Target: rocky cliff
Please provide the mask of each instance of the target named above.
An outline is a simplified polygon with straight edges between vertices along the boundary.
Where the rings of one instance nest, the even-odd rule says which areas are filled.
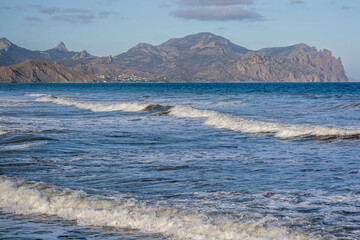
[[[336,58],[332,56],[331,52],[325,49],[322,51],[318,51],[314,48],[303,44],[285,48],[267,49],[262,50],[245,54],[236,64],[231,66],[228,70],[236,78],[246,78],[250,81],[259,82],[337,82],[348,81],[340,58]]]
[[[96,82],[100,80],[92,75],[70,69],[53,63],[49,63],[41,60],[29,60],[15,65],[7,66],[0,66],[0,83],[83,83]]]

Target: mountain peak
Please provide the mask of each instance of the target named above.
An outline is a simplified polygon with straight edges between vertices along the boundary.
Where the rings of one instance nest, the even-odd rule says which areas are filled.
[[[296,44],[292,46],[295,47],[299,49],[310,48],[310,46],[304,43],[298,43],[300,44]]]
[[[175,48],[180,51],[190,51],[194,50],[196,51],[204,49],[220,49],[221,52],[227,52],[232,51],[235,53],[246,54],[249,50],[240,46],[234,44],[225,38],[208,32],[202,32],[195,34],[189,35],[183,38],[175,38],[171,39],[164,43],[159,46],[164,47],[170,47]]]
[[[147,49],[152,48],[154,47],[150,44],[146,43],[139,43],[133,48],[138,49]]]
[[[201,33],[192,34],[185,37],[195,37],[199,38],[203,37],[207,38],[218,37],[220,37],[212,33],[208,32],[199,32]]]
[[[192,44],[196,44],[200,42],[219,41],[217,40],[224,39],[221,37],[208,32],[200,32],[202,33],[193,34],[186,36],[182,38],[175,38],[171,39],[164,44],[169,43],[171,44],[176,43],[181,43]]]
[[[84,50],[80,52],[75,54],[76,55],[72,56],[72,59],[76,60],[77,59],[83,59],[88,58],[93,56],[90,54],[85,50]]]
[[[68,53],[68,50],[63,42],[60,42],[55,49],[62,51],[67,51]]]
[[[0,38],[0,50],[6,49],[4,50],[7,51],[12,44],[8,39],[4,38]]]

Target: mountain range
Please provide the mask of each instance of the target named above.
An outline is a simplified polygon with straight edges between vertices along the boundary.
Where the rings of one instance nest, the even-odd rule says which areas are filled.
[[[99,57],[91,55],[85,50],[81,52],[69,51],[61,41],[55,48],[44,51],[34,51],[19,47],[5,38],[0,38],[0,66],[0,82],[5,82],[4,71],[9,73],[10,65],[22,63],[29,66],[20,69],[29,71],[40,64],[44,69],[45,65],[38,62],[28,61],[36,59],[49,62],[48,67],[65,66],[62,68],[56,67],[60,71],[70,71],[74,75],[76,70],[83,78],[79,82],[114,81],[141,81],[164,82],[344,82],[348,81],[340,58],[335,58],[329,50],[318,50],[305,44],[299,44],[287,47],[266,48],[255,51],[237,45],[222,37],[209,33],[200,33],[180,38],[171,39],[164,43],[156,46],[144,43],[140,43],[126,52],[115,56]],[[58,82],[49,75],[49,79],[38,79],[34,82]],[[17,82],[16,76],[10,81]]]

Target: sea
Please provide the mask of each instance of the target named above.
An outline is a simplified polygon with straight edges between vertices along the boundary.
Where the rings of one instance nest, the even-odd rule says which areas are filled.
[[[0,239],[78,239],[173,240],[270,239],[360,239],[360,83],[140,83],[136,84],[115,83],[93,84],[0,84]]]

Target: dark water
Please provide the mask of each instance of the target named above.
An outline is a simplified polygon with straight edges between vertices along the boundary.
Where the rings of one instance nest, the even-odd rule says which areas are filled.
[[[359,239],[360,231],[360,83],[343,83],[339,84],[72,84],[0,85],[0,238],[29,239]]]

